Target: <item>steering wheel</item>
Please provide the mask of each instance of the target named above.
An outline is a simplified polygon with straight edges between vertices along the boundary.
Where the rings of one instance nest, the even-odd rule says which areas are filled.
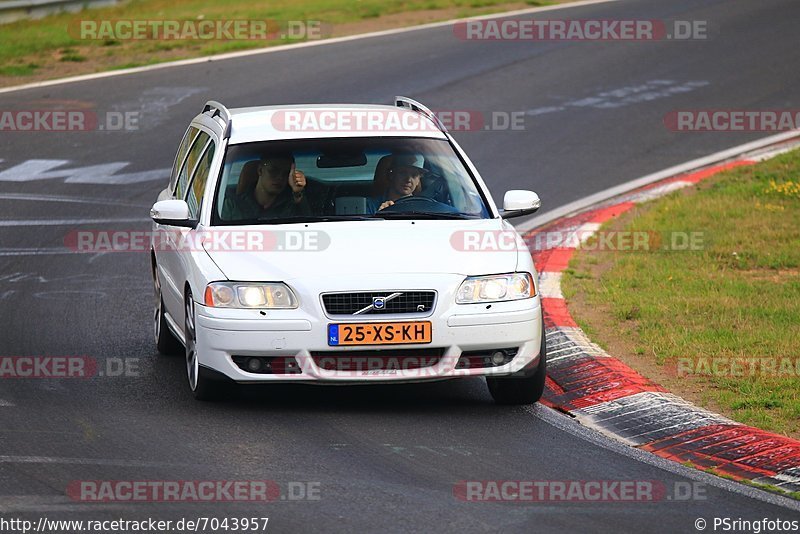
[[[378,212],[396,212],[401,213],[411,206],[416,203],[423,208],[419,210],[412,208],[407,211],[429,211],[432,213],[445,213],[458,212],[453,207],[428,197],[422,196],[407,196],[396,200],[393,205],[389,206]],[[427,209],[421,205],[427,205]]]
[[[402,197],[394,201],[394,205],[401,204],[406,204],[412,202],[423,202],[439,204],[439,202],[431,198],[423,196],[416,196],[410,195],[408,196]]]

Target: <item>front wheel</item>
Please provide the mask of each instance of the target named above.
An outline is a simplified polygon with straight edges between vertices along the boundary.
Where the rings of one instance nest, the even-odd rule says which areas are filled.
[[[544,325],[542,323],[542,332],[540,348],[539,364],[535,373],[528,377],[486,377],[489,392],[497,404],[512,405],[532,404],[540,400],[544,390],[546,375],[546,343]]]
[[[177,340],[170,330],[165,315],[165,308],[162,295],[161,287],[157,271],[154,274],[155,303],[154,312],[154,336],[157,349],[160,353],[165,355],[174,354],[179,354],[182,347],[180,341]]]
[[[197,340],[194,301],[190,291],[187,291],[185,299],[185,323],[184,330],[186,341],[185,346],[187,375],[190,388],[196,399],[201,400],[216,400],[219,396],[219,385],[213,380],[208,378],[206,374],[199,364],[199,360],[197,352]]]

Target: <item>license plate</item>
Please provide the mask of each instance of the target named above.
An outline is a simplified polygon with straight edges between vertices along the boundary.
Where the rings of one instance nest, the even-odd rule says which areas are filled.
[[[328,324],[328,346],[355,345],[409,344],[430,343],[432,336],[431,322],[423,321],[413,322],[373,323],[356,323]]]

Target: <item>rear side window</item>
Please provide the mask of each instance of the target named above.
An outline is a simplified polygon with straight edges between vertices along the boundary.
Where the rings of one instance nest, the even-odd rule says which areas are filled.
[[[211,167],[215,151],[215,144],[212,140],[203,155],[198,166],[193,175],[186,199],[189,209],[191,217],[195,219],[198,217]]]
[[[191,144],[198,132],[197,128],[189,127],[185,133],[180,145],[175,159],[170,177],[170,183],[169,187],[170,191],[174,191],[176,185],[178,173],[189,149]]]
[[[185,161],[178,174],[177,182],[175,192],[175,198],[184,199],[186,194],[187,187],[189,180],[203,153],[206,145],[210,139],[209,135],[201,131],[191,146]]]

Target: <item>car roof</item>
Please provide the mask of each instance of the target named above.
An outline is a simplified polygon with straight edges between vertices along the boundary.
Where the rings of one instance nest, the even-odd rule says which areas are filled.
[[[407,109],[386,105],[332,104],[320,104],[316,105],[287,105],[235,108],[229,108],[231,127],[229,144],[234,144],[274,140],[321,138],[361,137],[420,137],[440,139],[447,139],[446,135],[425,115]]]

